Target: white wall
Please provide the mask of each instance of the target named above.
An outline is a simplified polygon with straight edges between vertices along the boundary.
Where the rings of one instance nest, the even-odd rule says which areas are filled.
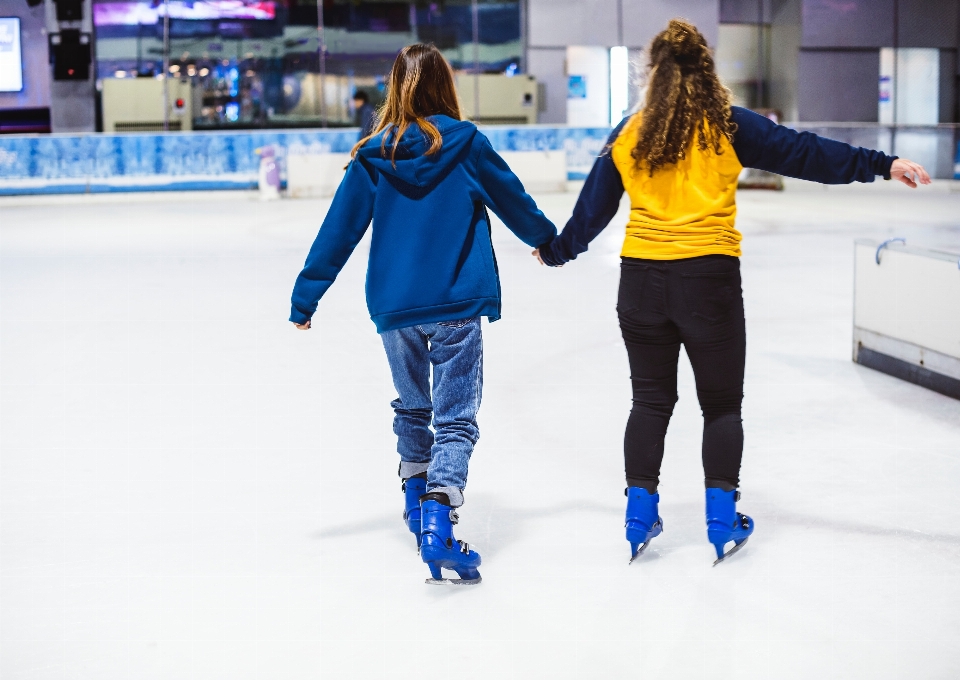
[[[886,87],[890,93],[890,100],[878,102],[879,121],[886,124],[917,125],[935,125],[939,122],[940,112],[940,50],[935,48],[883,48],[880,52],[880,78],[890,78]],[[897,109],[894,117],[894,105]]]
[[[566,52],[568,77],[581,76],[586,80],[586,98],[571,98],[568,93],[567,106],[567,123],[572,126],[599,127],[608,126],[610,121],[609,52],[605,47],[569,46]]]
[[[759,28],[755,25],[743,24],[724,24],[719,27],[718,40],[715,51],[715,61],[718,75],[722,83],[733,91],[734,104],[741,106],[754,106],[756,101],[757,79],[761,72],[765,80],[769,77],[770,31],[768,26]],[[759,68],[758,59],[759,53],[758,30],[763,37],[763,68]]]
[[[567,92],[566,63],[566,48],[530,48],[527,52],[527,71],[536,77],[538,82],[542,85],[540,98],[538,102],[540,109],[537,122],[545,124],[565,124],[567,120],[566,98]]]
[[[785,121],[795,121],[799,119],[798,108],[799,53],[801,38],[801,9],[800,0],[775,0],[772,5],[768,86],[768,102],[772,108],[780,110]]]

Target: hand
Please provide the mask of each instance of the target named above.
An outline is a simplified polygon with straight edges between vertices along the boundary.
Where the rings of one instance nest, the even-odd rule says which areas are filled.
[[[540,249],[534,249],[531,254],[531,255],[537,259],[537,260],[541,265],[548,266],[543,260],[540,255],[539,250]],[[558,265],[558,267],[562,267],[564,265]]]
[[[300,330],[309,330],[311,327],[311,320],[307,320],[304,324],[300,324],[294,323],[295,327]]]
[[[892,164],[890,172],[891,179],[895,179],[903,183],[912,188],[916,188],[920,184],[926,185],[932,183],[928,173],[921,165],[906,159],[896,159]]]

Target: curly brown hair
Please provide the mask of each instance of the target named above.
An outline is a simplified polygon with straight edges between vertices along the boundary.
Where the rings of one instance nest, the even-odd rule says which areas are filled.
[[[732,141],[736,126],[730,119],[730,92],[721,83],[715,71],[715,64],[705,38],[694,25],[683,19],[672,19],[668,27],[654,38],[649,49],[649,78],[638,141],[631,153],[638,169],[645,163],[651,175],[660,168],[674,164],[685,157],[695,131],[700,150],[712,149],[720,155],[722,137]]]

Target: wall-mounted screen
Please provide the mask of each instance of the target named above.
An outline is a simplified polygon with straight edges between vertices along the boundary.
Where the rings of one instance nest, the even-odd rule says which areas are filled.
[[[168,3],[170,18],[174,20],[215,20],[219,19],[238,20],[274,20],[276,16],[276,6],[274,1],[215,0],[173,0]],[[94,4],[94,23],[99,26],[147,25],[156,24],[162,19],[164,12],[164,4],[136,2],[109,2]]]
[[[20,92],[23,88],[23,78],[20,37],[20,19],[15,17],[0,17],[0,92]]]

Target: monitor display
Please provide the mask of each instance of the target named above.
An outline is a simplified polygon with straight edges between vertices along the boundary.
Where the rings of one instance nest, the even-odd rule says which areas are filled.
[[[276,2],[270,1],[217,0],[172,0],[168,3],[170,19],[179,20],[274,20],[276,16]],[[94,22],[96,26],[129,26],[157,24],[164,15],[164,4],[154,6],[150,3],[131,1],[96,3],[93,8]]]
[[[23,76],[20,37],[20,19],[15,17],[0,17],[0,92],[20,92],[23,88]]]

